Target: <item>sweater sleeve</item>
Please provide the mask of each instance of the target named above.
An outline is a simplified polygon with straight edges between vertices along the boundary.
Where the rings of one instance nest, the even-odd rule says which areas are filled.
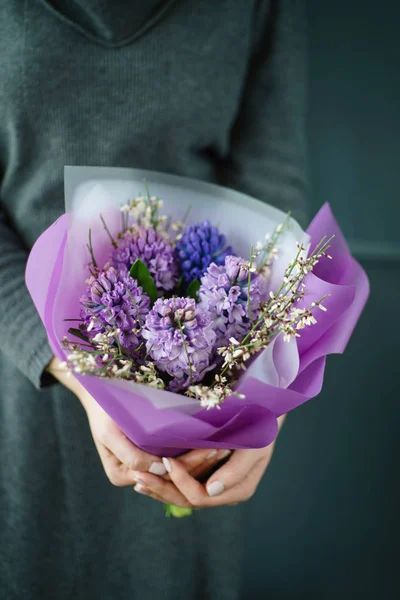
[[[10,225],[0,204],[0,316],[1,350],[8,358],[32,383],[37,388],[44,387],[54,380],[44,372],[53,355],[48,342],[46,332],[25,285],[25,270],[28,254],[17,235]]]
[[[261,3],[256,14],[254,44],[243,93],[237,117],[232,128],[229,154],[221,163],[217,172],[218,182],[249,194],[276,206],[285,212],[291,210],[294,217],[304,224],[306,217],[306,164],[305,104],[306,76],[305,38],[306,34],[304,0],[272,0]]]

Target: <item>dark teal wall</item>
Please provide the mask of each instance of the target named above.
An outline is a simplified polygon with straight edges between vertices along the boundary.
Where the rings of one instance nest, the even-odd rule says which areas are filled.
[[[279,440],[274,459],[256,495],[248,505],[248,519],[244,599],[298,600],[390,600],[400,596],[397,572],[398,540],[400,536],[399,451],[399,328],[396,308],[400,302],[400,96],[400,2],[378,2],[309,0],[310,93],[308,126],[310,146],[311,212],[316,212],[323,202],[329,201],[354,251],[371,279],[371,299],[344,356],[329,358],[323,393],[290,415]]]
[[[374,2],[357,0],[329,2],[309,0],[309,25],[310,79],[309,118],[310,164],[313,189],[312,200],[313,208],[317,209],[323,200],[331,202],[340,220],[346,236],[369,245],[370,251],[379,247],[378,253],[382,252],[382,242],[391,254],[394,247],[400,255],[399,223],[400,219],[400,68],[400,3],[393,1]]]

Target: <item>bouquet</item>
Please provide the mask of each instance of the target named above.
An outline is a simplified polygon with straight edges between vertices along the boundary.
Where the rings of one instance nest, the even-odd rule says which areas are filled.
[[[30,254],[26,275],[27,285],[44,324],[53,351],[132,441],[147,452],[171,457],[193,448],[257,448],[269,445],[277,435],[277,418],[320,393],[327,354],[343,352],[370,293],[366,274],[351,255],[328,205],[323,206],[305,233],[289,215],[242,194],[221,187],[171,175],[128,169],[65,167],[66,211],[37,241]]]

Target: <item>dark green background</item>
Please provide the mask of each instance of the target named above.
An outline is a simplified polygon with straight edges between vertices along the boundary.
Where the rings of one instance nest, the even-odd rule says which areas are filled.
[[[399,371],[400,241],[400,4],[396,2],[379,2],[309,0],[309,85],[310,203],[312,214],[326,201],[330,202],[354,253],[367,271],[371,285],[370,300],[344,356],[329,357],[323,393],[290,415],[278,442],[274,458],[256,495],[248,505],[248,519],[244,599],[370,600],[400,598],[398,541],[400,536],[399,501],[399,398],[397,382]]]

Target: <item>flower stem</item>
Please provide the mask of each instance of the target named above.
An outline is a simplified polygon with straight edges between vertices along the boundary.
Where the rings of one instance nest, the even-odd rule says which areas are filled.
[[[104,219],[102,215],[100,215],[100,218],[102,222],[104,228],[107,233],[114,248],[118,248],[118,244],[117,243],[112,236],[112,235],[109,230]]]

